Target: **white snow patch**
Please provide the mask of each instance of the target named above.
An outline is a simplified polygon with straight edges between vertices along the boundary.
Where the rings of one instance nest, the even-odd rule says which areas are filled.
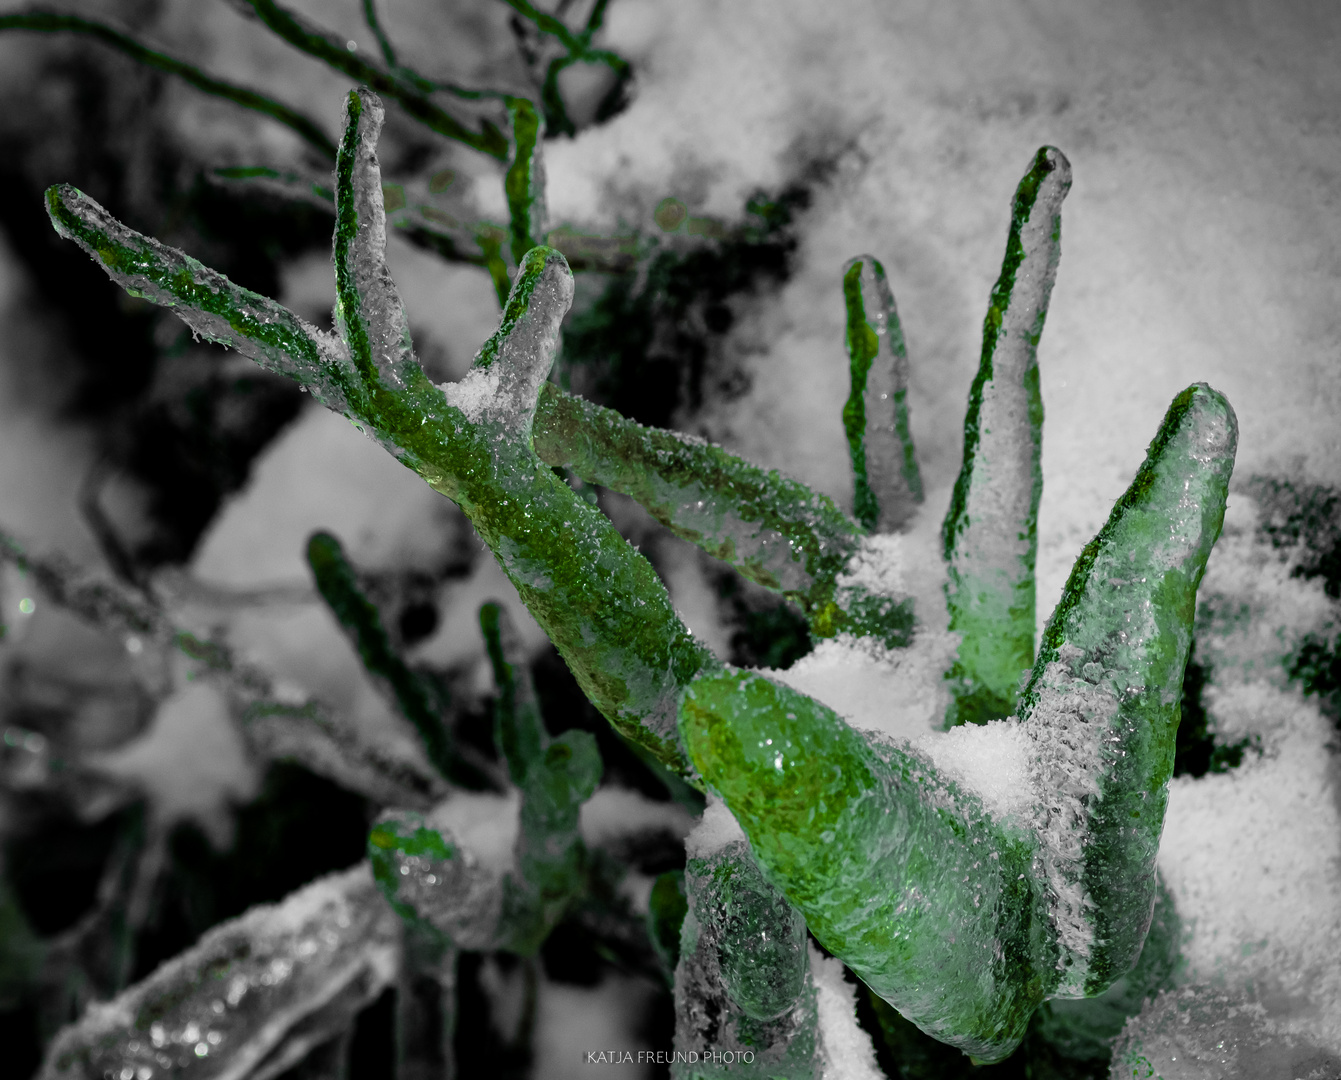
[[[128,745],[90,760],[98,769],[142,788],[149,796],[155,825],[163,829],[186,820],[199,825],[216,849],[227,850],[233,839],[232,807],[250,801],[259,786],[259,776],[232,719],[223,693],[209,682],[188,683],[164,700],[146,732]]]
[[[256,588],[286,584],[311,585],[311,574],[304,557],[308,537],[317,529],[327,529],[340,539],[349,557],[362,568],[434,564],[440,560],[454,530],[447,525],[458,511],[377,444],[355,435],[344,418],[321,407],[310,407],[256,461],[250,483],[244,491],[227,502],[203,538],[190,567],[195,577],[214,585]]]
[[[499,364],[494,364],[487,368],[471,367],[458,382],[441,384],[439,388],[444,392],[448,405],[459,409],[471,423],[478,423],[491,403],[495,401],[499,391],[501,376]]]
[[[686,839],[686,853],[689,858],[704,858],[735,842],[747,839],[740,825],[725,803],[714,792],[709,792],[705,812],[697,825]]]
[[[871,640],[844,635],[820,643],[812,652],[785,671],[769,672],[769,677],[825,703],[857,729],[902,741],[917,738],[938,729],[949,701],[943,675],[953,661],[959,643],[957,634],[919,631],[908,648],[890,650]]]
[[[694,820],[687,809],[677,803],[656,801],[634,790],[607,786],[599,789],[581,807],[579,813],[579,828],[585,843],[592,847],[599,847],[621,837],[658,830],[682,838],[688,836],[695,826]]]
[[[907,595],[907,538],[901,534],[881,534],[863,538],[857,551],[850,559],[844,571],[835,579],[838,589],[860,588],[873,595],[899,597]]]
[[[1014,819],[1024,825],[1035,802],[1035,794],[1031,779],[1032,742],[1015,718],[982,725],[962,725],[943,732],[925,735],[914,741],[913,747],[929,758],[939,771],[962,788],[979,796],[988,812],[998,820]]]
[[[505,795],[467,791],[456,792],[434,808],[424,819],[428,826],[450,834],[458,843],[475,857],[483,868],[501,873],[512,869],[514,864],[514,849],[520,826],[520,793],[514,788]]]
[[[883,1074],[878,1067],[870,1037],[858,1024],[855,1011],[857,987],[845,981],[843,965],[837,959],[826,957],[810,944],[809,951],[812,978],[816,989],[818,1018],[823,1056],[822,1080],[882,1080]]]
[[[1227,773],[1172,780],[1158,865],[1173,892],[1187,937],[1182,949],[1190,980],[1247,991],[1285,1028],[1341,1054],[1341,826],[1337,796],[1338,758],[1327,748],[1335,733],[1313,703],[1294,692],[1256,685],[1222,695],[1217,706],[1231,706],[1231,698],[1242,697],[1244,712],[1257,714],[1272,694],[1278,722],[1261,758],[1247,752],[1243,765]]]

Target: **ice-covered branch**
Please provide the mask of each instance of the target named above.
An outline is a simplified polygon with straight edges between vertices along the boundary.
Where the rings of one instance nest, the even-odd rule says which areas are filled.
[[[970,390],[965,426],[963,462],[942,531],[949,572],[947,591],[951,628],[963,636],[952,678],[953,699],[948,724],[991,721],[1011,714],[1022,673],[1032,665],[1035,631],[1035,568],[1038,508],[1042,489],[1041,452],[1043,412],[1036,353],[1060,256],[1060,208],[1071,184],[1071,165],[1058,149],[1041,147],[1014,195],[1010,228],[1000,276],[993,287],[984,327],[980,366]]]
[[[817,939],[922,1029],[985,1060],[1000,1060],[1016,1046],[1035,1007],[1046,997],[1099,993],[1136,960],[1148,923],[1155,890],[1154,865],[1172,762],[1182,677],[1189,651],[1196,590],[1222,521],[1235,444],[1234,415],[1222,395],[1198,384],[1175,399],[1134,482],[1076,565],[1022,700],[1022,718],[944,745],[933,761],[918,751],[872,745],[825,706],[759,675],[730,671],[699,678],[685,695],[680,728],[695,766],[734,812],[769,877],[801,911]],[[976,744],[1006,781],[987,786],[970,748]]]
[[[43,1080],[79,1080],[91,1076],[155,1076],[192,1067],[193,1074],[223,1077],[276,1076],[349,1027],[357,1013],[395,979],[399,960],[402,927],[378,893],[365,863],[353,869],[315,882],[276,905],[258,907],[209,931],[200,942],[112,1001],[92,1007],[81,1021],[64,1030],[52,1045],[40,1075]]]
[[[873,257],[865,254],[848,262],[843,271],[843,292],[847,317],[846,341],[850,364],[850,395],[842,413],[855,479],[855,515],[867,529],[887,533],[896,531],[912,517],[923,498],[923,487],[909,427],[907,400],[909,368],[901,324],[883,266]]]

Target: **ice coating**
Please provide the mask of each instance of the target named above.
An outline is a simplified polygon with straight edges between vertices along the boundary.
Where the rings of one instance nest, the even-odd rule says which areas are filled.
[[[952,629],[964,634],[953,675],[954,699],[948,723],[980,722],[1011,715],[1021,673],[1032,666],[1035,629],[1034,571],[1037,545],[1037,516],[1041,490],[1042,403],[1036,354],[1060,255],[1060,208],[1072,182],[1069,161],[1053,147],[1041,147],[1015,194],[1006,253],[985,320],[980,367],[971,388],[965,424],[963,463],[944,524],[944,546],[950,574],[946,592]]]
[[[404,307],[385,262],[386,220],[376,146],[385,115],[381,101],[368,89],[359,89],[349,92],[345,101],[345,131],[337,160],[337,176],[348,173],[356,198],[338,209],[336,232],[337,301],[334,316],[343,338],[350,342],[357,363],[365,357],[389,385],[404,386],[410,373],[417,368]]]
[[[1212,546],[1220,533],[1237,438],[1235,414],[1222,395],[1199,383],[1174,400],[1141,468],[1098,536],[1086,547],[1045,630],[1038,660],[1020,698],[1020,719],[1035,745],[1034,786],[1043,798],[1034,825],[1040,839],[1039,870],[1047,879],[1065,974],[1057,996],[1083,996],[1100,991],[1134,963],[1144,937],[1154,893],[1154,869],[1172,765],[1183,677],[1190,650],[1195,597]]]
[[[340,1031],[394,979],[399,962],[400,922],[380,898],[365,863],[350,870],[318,880],[275,905],[259,906],[208,931],[199,943],[108,1003],[93,1006],[80,1022],[65,1029],[52,1045],[39,1076],[45,1080],[126,1074],[144,1080],[167,1075],[234,1076],[297,1060],[315,1043]]]
[[[676,1049],[682,1052],[712,1050],[717,1057],[693,1064],[676,1063],[675,1077],[817,1078],[820,1071],[815,989],[811,980],[805,923],[784,897],[764,879],[744,839],[718,844],[723,829],[721,816],[709,826],[711,852],[690,857],[684,874],[688,907],[681,930],[679,961],[675,973]],[[746,1062],[739,1055],[752,1051],[753,1060]]]
[[[907,401],[909,366],[901,325],[883,266],[869,254],[850,260],[843,271],[843,290],[847,311],[847,346],[850,363],[851,391],[842,413],[853,467],[855,516],[866,528],[889,534],[905,524],[923,499],[922,483],[909,427]]]
[[[750,580],[795,600],[813,619],[832,599],[834,576],[840,573],[863,531],[828,498],[776,472],[757,467],[701,439],[686,434],[645,427],[611,410],[571,396],[549,383],[542,388],[533,432],[536,452],[548,464],[570,468],[585,481],[612,488],[635,499],[676,534],[735,567]]]

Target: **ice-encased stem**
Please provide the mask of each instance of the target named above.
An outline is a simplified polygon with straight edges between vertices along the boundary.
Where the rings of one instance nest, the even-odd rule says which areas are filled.
[[[865,531],[827,497],[773,470],[763,470],[704,440],[677,432],[640,425],[617,412],[570,395],[549,383],[542,387],[533,430],[535,450],[546,463],[570,469],[581,479],[629,495],[672,532],[737,569],[743,576],[793,602],[805,613],[813,635],[824,639],[842,633],[876,637],[891,646],[906,644],[912,625],[911,606],[903,599],[869,595],[859,588],[840,589],[838,581],[861,550]]]
[[[679,961],[675,970],[676,1051],[697,1051],[704,1059],[695,1064],[677,1064],[672,1074],[679,1078],[786,1078],[790,1080],[813,1080],[819,1073],[815,992],[810,975],[805,923],[782,895],[763,877],[746,843],[738,840],[720,849],[688,860],[684,877],[688,906],[680,933]],[[753,1062],[739,1061],[741,1050],[754,1052]]]
[[[434,827],[431,816],[393,810],[380,818],[369,837],[369,853],[376,880],[393,906],[415,931],[466,949],[505,949],[530,957],[588,887],[587,853],[579,831],[579,809],[597,788],[604,768],[593,736],[573,729],[551,739],[545,731],[518,638],[504,611],[492,602],[481,608],[480,619],[500,695],[495,703],[495,740],[521,798],[519,827],[509,870],[488,869],[450,833]]]
[[[506,762],[510,778],[515,785],[522,786],[534,765],[540,761],[549,741],[540,712],[536,693],[515,628],[505,610],[495,601],[480,606],[479,619],[498,694],[494,704],[494,738],[499,751]]]
[[[1000,276],[993,287],[984,326],[980,367],[971,386],[965,423],[963,462],[942,531],[948,568],[947,598],[951,629],[962,635],[957,662],[950,675],[953,699],[946,726],[967,722],[982,723],[1012,714],[1021,675],[1032,666],[1035,630],[1035,570],[1038,507],[1042,489],[1041,452],[1043,413],[1036,354],[1060,255],[1060,208],[1071,183],[1070,163],[1057,149],[1045,146],[1037,154],[1014,195],[1011,223]]]
[[[361,206],[374,215],[379,204],[369,195],[381,187],[375,157],[363,150],[363,102],[372,97],[365,90],[352,95],[337,168],[337,282],[342,323],[350,335],[348,344],[307,325],[279,305],[240,288],[182,254],[125,228],[89,198],[69,187],[50,189],[47,202],[56,231],[80,244],[132,293],[173,309],[195,330],[303,383],[319,400],[350,418],[397,458],[462,507],[596,707],[623,733],[677,773],[690,769],[674,734],[678,689],[713,659],[683,626],[651,565],[624,541],[607,518],[578,498],[532,451],[530,429],[538,391],[553,362],[559,324],[571,301],[573,282],[562,255],[549,249],[533,249],[522,261],[497,333],[483,347],[475,366],[459,385],[436,387],[398,344],[399,304],[384,290],[385,305],[366,304],[358,291],[361,278],[386,286],[377,223],[359,218]],[[390,346],[379,358],[375,342]]]
[[[1041,839],[1036,872],[1046,881],[1064,969],[1056,996],[1080,997],[1099,993],[1137,961],[1149,922],[1156,891],[1155,865],[1173,763],[1183,680],[1190,649],[1197,588],[1222,525],[1237,439],[1236,416],[1225,397],[1204,384],[1194,384],[1175,398],[1138,474],[1114,508],[1107,523],[1078,559],[1043,636],[1040,654],[1018,703],[1023,727],[1036,746],[1033,785],[1041,797],[1035,828]]]
[[[203,1076],[277,1075],[351,1025],[356,1014],[395,979],[400,959],[401,927],[375,889],[366,863],[315,882],[277,904],[257,907],[208,931],[198,944],[173,959],[111,1001],[91,1007],[80,1021],[64,1029],[52,1044],[39,1076],[44,1080],[82,1080],[88,1076],[159,1075],[170,1070]]]
[[[519,264],[527,251],[543,242],[546,213],[541,121],[532,102],[523,98],[514,98],[509,100],[509,113],[512,119],[513,133],[511,141],[512,161],[506,174],[504,184],[509,210],[509,231],[511,251],[514,261]]]
[[[1034,1009],[1045,997],[1099,994],[1136,961],[1148,926],[1155,892],[1155,861],[1172,766],[1182,680],[1190,647],[1197,589],[1222,522],[1236,439],[1234,414],[1221,394],[1197,384],[1175,398],[1138,474],[1097,537],[1084,549],[1049,625],[1032,678],[1021,695],[1018,734],[1027,740],[1033,810],[1021,820],[990,818],[976,796],[956,786],[913,752],[871,745],[825,706],[759,675],[732,671],[703,676],[689,687],[681,711],[681,730],[692,761],[735,814],[767,876],[803,914],[812,933],[875,991],[925,1031],[986,1061],[1000,1060],[1016,1046]]]
[[[908,421],[907,398],[909,366],[901,325],[883,266],[871,255],[862,255],[851,260],[844,266],[843,291],[847,317],[846,342],[850,367],[850,394],[842,413],[854,475],[854,513],[865,529],[885,533],[897,531],[912,517],[924,494]]]
[[[1030,871],[1033,845],[1023,831],[1008,830],[988,817],[977,798],[950,785],[931,764],[899,748],[876,749],[825,705],[756,674],[730,671],[698,679],[685,694],[680,728],[694,764],[735,814],[766,877],[800,910],[816,940],[850,967],[868,986],[929,1034],[989,1062],[1006,1057],[1022,1038],[1030,1016],[1056,979],[1050,928]]]

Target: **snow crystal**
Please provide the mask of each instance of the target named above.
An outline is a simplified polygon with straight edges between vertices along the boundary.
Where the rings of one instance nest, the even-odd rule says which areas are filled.
[[[858,1025],[855,1012],[857,987],[845,981],[843,964],[838,960],[824,955],[811,944],[810,949],[811,972],[816,991],[817,1014],[823,1051],[823,1080],[881,1080],[883,1074],[877,1066],[870,1036]]]
[[[686,853],[689,858],[705,858],[732,843],[746,839],[744,832],[736,819],[723,801],[715,793],[709,792],[707,804],[703,817],[686,839]]]

